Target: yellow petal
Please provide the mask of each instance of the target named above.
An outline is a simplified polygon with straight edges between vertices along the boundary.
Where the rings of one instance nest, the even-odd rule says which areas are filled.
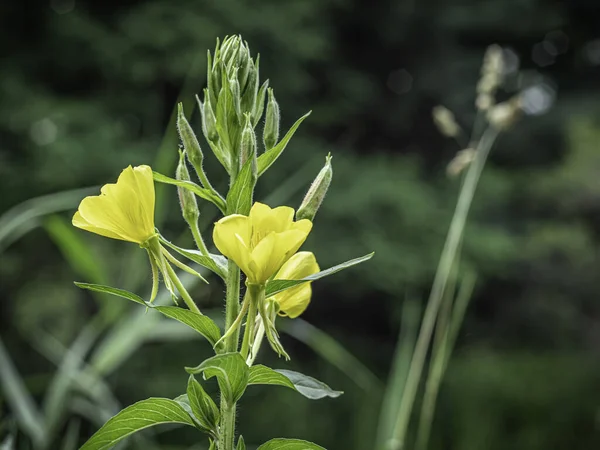
[[[289,230],[281,233],[270,233],[266,238],[262,239],[252,251],[251,259],[256,265],[257,269],[255,273],[257,283],[264,283],[281,268],[281,267],[300,247],[306,239],[308,233],[298,230]]]
[[[228,258],[234,261],[247,276],[252,276],[253,272],[250,266],[250,243],[251,227],[249,218],[246,216],[235,214],[220,219],[215,225],[213,232],[213,240],[215,245],[222,254]]]
[[[108,184],[102,187],[100,196],[85,197],[80,204],[78,212],[73,219],[73,224],[78,227],[105,236],[138,243],[143,243],[154,234],[154,188],[151,169],[147,166],[141,166],[134,168],[130,166],[123,170],[116,184]]]
[[[291,288],[276,295],[272,298],[279,304],[280,310],[280,315],[287,316],[291,318],[296,318],[304,312],[310,303],[312,293],[312,289],[309,282],[302,285]]]
[[[110,238],[123,240],[123,238],[117,234],[111,231],[105,229],[99,228],[91,224],[82,217],[78,210],[73,216],[72,223],[74,226],[84,230]]]
[[[288,289],[272,297],[279,305],[281,315],[285,315],[291,318],[297,317],[304,312],[310,302],[312,291],[309,282],[301,285]],[[280,279],[296,280],[301,279],[318,272],[320,269],[313,252],[298,252],[287,261],[278,272],[275,278]]]
[[[319,272],[320,269],[313,252],[304,251],[303,252],[299,252],[292,256],[280,269],[275,278],[279,279],[296,280],[304,278],[315,273]]]
[[[308,235],[310,232],[312,228],[313,224],[310,220],[306,219],[301,220],[293,223],[291,227],[291,229],[299,230],[304,232]]]

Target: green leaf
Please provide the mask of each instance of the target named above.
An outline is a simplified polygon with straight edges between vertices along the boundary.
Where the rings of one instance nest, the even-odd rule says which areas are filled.
[[[150,303],[146,301],[138,295],[125,290],[108,286],[103,285],[86,283],[80,282],[74,282],[75,285],[80,288],[85,289],[96,292],[105,293],[113,295],[130,300],[145,306],[154,307]]]
[[[226,258],[220,255],[210,254],[209,258],[196,250],[191,250],[182,248],[175,245],[160,235],[160,241],[167,246],[183,256],[210,270],[223,279],[225,279],[227,275],[227,270],[228,264]]]
[[[310,281],[314,281],[333,274],[345,269],[369,260],[373,257],[374,253],[370,253],[361,257],[350,260],[314,274],[298,280],[273,280],[267,283],[265,293],[266,297],[272,296],[280,292],[303,283]]]
[[[164,175],[157,172],[153,172],[153,177],[155,181],[167,184],[178,186],[189,190],[198,196],[214,204],[225,214],[226,206],[224,199],[214,191],[202,187],[190,181],[177,180]]]
[[[196,380],[194,376],[190,374],[187,387],[187,397],[193,413],[203,429],[212,432],[216,435],[220,418],[220,414],[217,406],[210,396],[205,392],[200,383]]]
[[[250,369],[249,385],[255,385],[259,384],[268,385],[277,385],[291,388],[306,397],[313,400],[329,397],[334,398],[339,397],[343,392],[333,390],[325,384],[313,378],[294,371],[284,370],[274,370],[263,365],[254,365]]]
[[[175,423],[194,426],[193,420],[181,405],[173,400],[162,398],[150,398],[136,403],[124,409],[109,420],[79,449],[82,450],[104,450],[110,448],[123,439],[136,432],[149,427],[161,424]]]
[[[189,310],[173,306],[157,306],[146,301],[137,295],[128,291],[103,285],[75,282],[75,285],[81,288],[97,292],[106,293],[127,299],[156,310],[168,317],[176,320],[184,324],[193,329],[202,335],[214,346],[221,336],[220,328],[208,317]]]
[[[275,438],[261,445],[257,450],[326,450],[325,448],[308,441],[296,439]]]
[[[312,111],[310,111],[297,120],[278,144],[258,157],[258,175],[259,177],[271,166],[284,150],[297,129],[304,120],[310,115]]]
[[[153,306],[153,308],[170,318],[174,319],[184,324],[193,329],[202,335],[214,346],[221,336],[220,328],[214,323],[214,321],[205,315],[200,315],[190,310],[174,306]]]
[[[236,445],[236,450],[246,450],[246,447],[245,442],[243,436],[240,436],[238,440],[237,447]]]
[[[252,170],[252,160],[250,157],[245,163],[232,186],[227,196],[227,214],[239,214],[248,215],[252,205],[252,199],[254,188],[256,184],[256,177]]]
[[[249,375],[249,369],[241,354],[237,353],[228,353],[217,355],[206,360],[196,367],[186,367],[187,372],[193,374],[203,373],[206,378],[216,377],[222,394],[230,405],[239,400],[243,394],[248,383]]]

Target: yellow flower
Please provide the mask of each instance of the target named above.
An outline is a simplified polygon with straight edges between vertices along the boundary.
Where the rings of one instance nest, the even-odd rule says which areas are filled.
[[[83,199],[72,220],[73,226],[107,237],[142,244],[156,234],[154,224],[154,216],[155,196],[152,169],[148,166],[144,165],[133,168],[130,166],[123,170],[116,183],[104,185],[99,196],[90,196]]]
[[[253,206],[248,216],[236,214],[227,216],[218,221],[215,225],[213,236],[214,243],[221,253],[235,262],[246,275],[250,283],[263,284],[280,269],[287,260],[294,255],[306,239],[312,227],[312,222],[306,219],[294,222],[294,210],[289,207],[279,207],[272,209],[267,205],[257,202]]]
[[[278,303],[280,310],[278,314],[292,318],[297,317],[304,312],[310,302],[312,292],[311,283],[308,282],[283,291],[270,298]],[[312,252],[298,252],[287,261],[281,268],[274,279],[298,280],[319,272],[320,269]]]

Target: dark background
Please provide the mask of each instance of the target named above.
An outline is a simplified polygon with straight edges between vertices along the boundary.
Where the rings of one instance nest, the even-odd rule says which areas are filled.
[[[0,330],[4,345],[36,402],[43,402],[57,367],[44,349],[50,337],[66,347],[98,312],[111,319],[86,358],[97,366],[108,335],[116,348],[131,345],[115,332],[138,309],[112,298],[95,299],[73,287],[72,280],[102,281],[143,294],[150,287],[147,263],[133,245],[110,241],[71,229],[68,221],[78,201],[67,201],[57,214],[42,215],[55,196],[24,208],[41,212],[8,232],[6,219],[20,203],[34,197],[110,182],[129,164],[149,164],[166,174],[174,173],[177,139],[166,131],[177,98],[189,105],[205,85],[206,49],[213,49],[216,38],[241,32],[254,53],[261,53],[261,77],[269,78],[281,108],[284,130],[307,110],[313,110],[282,157],[261,180],[257,198],[295,207],[329,151],[333,154],[334,180],[305,248],[315,252],[322,268],[375,250],[373,261],[314,284],[313,302],[302,318],[330,335],[359,360],[339,366],[334,353],[316,354],[314,348],[329,348],[318,335],[312,348],[285,334],[282,339],[293,360],[288,367],[317,377],[346,395],[314,403],[279,388],[254,388],[243,398],[238,427],[248,443],[257,444],[275,436],[304,437],[331,449],[372,449],[379,407],[397,341],[404,299],[426,299],[454,206],[460,181],[446,176],[446,166],[461,147],[438,132],[430,116],[434,105],[450,107],[465,130],[472,128],[476,84],[485,47],[497,42],[521,65],[501,94],[508,98],[518,86],[543,85],[551,105],[540,114],[524,116],[500,138],[482,179],[466,231],[462,265],[478,272],[477,287],[441,390],[431,449],[591,449],[600,447],[600,259],[600,34],[600,4],[593,0],[428,0],[148,1],[1,1],[0,7],[0,199],[0,273]],[[126,355],[99,369],[121,406],[149,396],[173,397],[183,392],[187,376],[181,367],[196,364],[211,352],[207,345],[170,326],[147,330]],[[192,245],[179,214],[174,188],[161,189],[160,230],[178,243]],[[223,287],[214,279],[210,286],[193,290],[202,307],[220,312]],[[189,448],[199,437],[186,431],[169,431],[152,439],[168,448]],[[98,427],[76,408],[70,408],[56,428],[61,435],[72,417],[79,418],[81,443]],[[15,432],[14,413],[0,394],[2,434]],[[209,155],[208,170],[217,186],[225,187],[225,174]],[[201,219],[209,237],[216,210],[204,205]],[[285,365],[263,348],[262,361],[278,368]],[[19,430],[15,448],[29,448],[25,434]],[[199,119],[194,115],[192,125],[200,132]]]

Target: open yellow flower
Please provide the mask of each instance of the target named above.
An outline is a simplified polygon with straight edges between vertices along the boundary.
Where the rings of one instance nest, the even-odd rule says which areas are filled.
[[[296,318],[305,311],[311,299],[312,292],[311,283],[307,282],[298,286],[287,289],[271,297],[279,306],[279,314],[285,316],[292,318]],[[320,269],[312,252],[298,252],[287,261],[281,268],[274,279],[298,280],[319,272]]]
[[[151,265],[153,280],[150,302],[154,300],[157,294],[159,285],[159,272],[162,273],[165,285],[175,301],[177,297],[175,291],[177,289],[190,309],[201,314],[197,307],[180,281],[170,264],[171,264],[206,281],[201,275],[176,259],[161,245],[158,234],[155,229],[154,222],[155,195],[152,169],[147,165],[134,167],[130,166],[123,170],[115,184],[103,185],[100,196],[90,196],[83,199],[72,219],[73,226],[107,237],[136,243],[147,250]]]
[[[123,170],[116,183],[104,185],[99,196],[90,196],[83,199],[72,220],[73,226],[107,237],[142,244],[156,234],[154,224],[154,216],[155,196],[152,169],[148,166],[144,165],[133,168],[130,166]]]
[[[294,255],[306,239],[312,227],[312,222],[306,219],[294,222],[294,210],[289,207],[281,206],[273,209],[266,205],[258,202],[253,205],[248,216],[236,214],[224,217],[215,224],[213,235],[214,243],[221,253],[235,262],[246,275],[249,283],[263,284],[281,268],[284,263]]]

